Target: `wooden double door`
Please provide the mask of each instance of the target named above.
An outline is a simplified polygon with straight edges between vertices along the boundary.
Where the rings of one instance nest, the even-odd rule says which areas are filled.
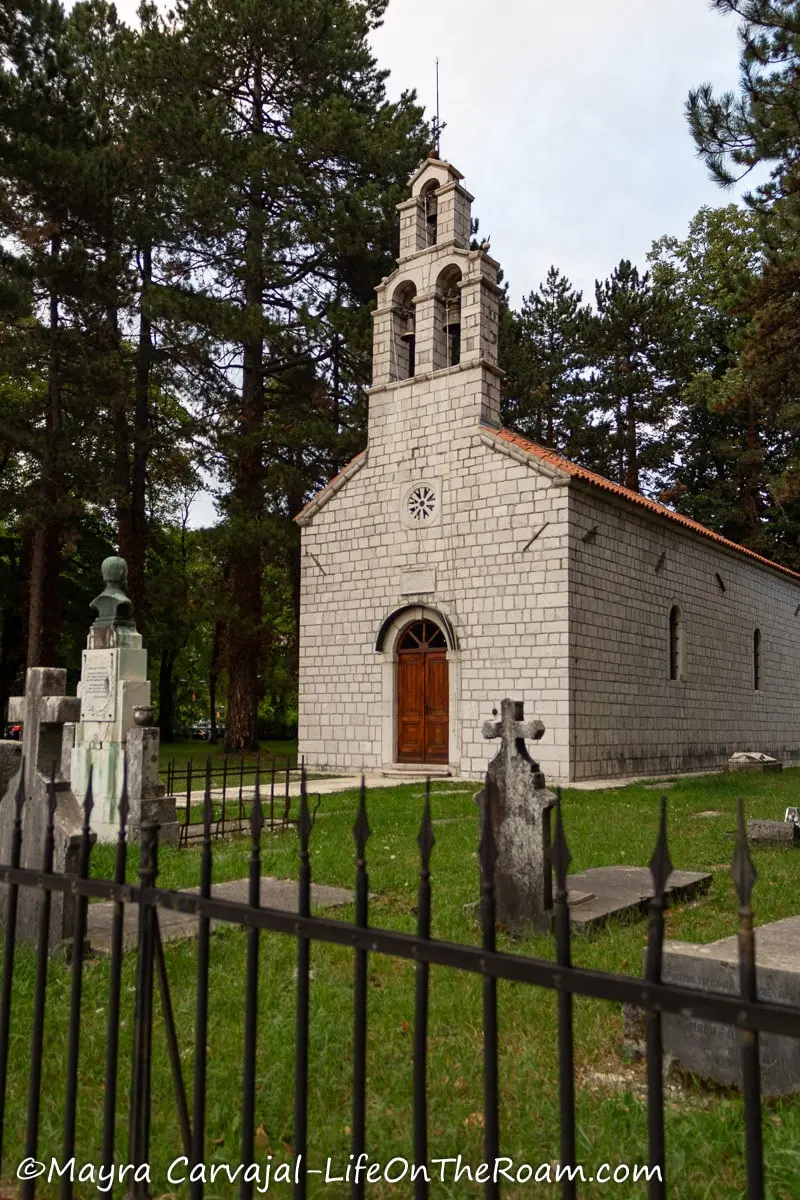
[[[397,732],[398,762],[446,764],[449,760],[449,679],[446,642],[442,632],[431,620],[414,621],[401,635],[398,645],[397,690],[398,727]]]

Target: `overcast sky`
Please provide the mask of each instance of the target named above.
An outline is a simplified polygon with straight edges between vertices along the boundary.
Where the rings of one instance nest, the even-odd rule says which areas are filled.
[[[373,38],[378,61],[392,72],[388,85],[392,95],[412,86],[428,109],[435,111],[435,57],[439,55],[441,115],[448,125],[442,136],[442,154],[463,172],[483,234],[492,236],[492,253],[503,265],[514,303],[539,284],[552,262],[591,298],[595,279],[605,277],[623,256],[642,264],[652,240],[666,233],[681,235],[701,204],[726,204],[732,197],[710,181],[696,154],[683,114],[688,89],[708,80],[719,89],[736,88],[739,56],[735,20],[712,11],[707,0],[392,0],[383,28]]]
[[[737,87],[739,55],[735,20],[712,11],[707,0],[391,0],[385,23],[373,38],[378,62],[391,72],[387,85],[392,97],[412,87],[432,114],[435,110],[435,57],[439,56],[443,155],[458,167],[475,199],[473,211],[504,270],[514,304],[539,285],[552,262],[591,300],[595,279],[607,276],[623,256],[642,266],[652,241],[666,233],[682,236],[692,215],[704,204],[720,205],[738,197],[713,184],[696,156],[683,109],[689,89],[709,80],[719,90]],[[214,519],[209,496],[196,502],[192,525]],[[119,12],[132,22],[138,0],[118,0]]]

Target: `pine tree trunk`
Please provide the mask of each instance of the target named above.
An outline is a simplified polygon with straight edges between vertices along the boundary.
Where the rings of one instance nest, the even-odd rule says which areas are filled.
[[[177,655],[174,651],[166,649],[162,652],[159,667],[159,718],[160,740],[164,742],[171,742],[175,740],[174,722],[175,718],[174,674]]]
[[[41,517],[34,532],[28,586],[27,667],[57,665],[61,615],[60,596],[61,550],[61,531],[56,509],[58,498],[58,448],[62,427],[62,405],[60,367],[57,341],[60,322],[59,299],[55,287],[51,287],[49,303],[49,325],[50,347],[48,370],[48,395],[40,480]],[[60,235],[51,240],[51,259],[54,265],[60,255],[61,243]]]
[[[626,465],[623,482],[625,487],[638,492],[640,489],[640,484],[638,464],[637,426],[635,397],[629,396],[626,401],[625,426],[626,451],[625,455]]]
[[[116,288],[112,283],[112,292],[106,315],[110,359],[109,376],[112,381],[111,397],[114,458],[115,505],[119,554],[128,564],[130,587],[130,563],[135,553],[131,488],[130,435],[128,424],[128,400],[121,360],[121,343]],[[113,275],[113,250],[106,247],[106,260],[109,276]],[[131,593],[135,608],[138,597]]]
[[[264,283],[261,197],[263,183],[258,174],[251,179],[245,257],[245,308],[253,317],[253,328],[259,330],[243,344],[243,380],[235,458],[232,462],[232,486],[230,500],[230,517],[237,531],[230,562],[230,587],[231,609],[228,625],[228,702],[224,748],[226,752],[239,752],[257,748],[257,714],[261,653],[262,581],[261,517],[264,485],[263,444],[264,397],[263,364],[264,343],[261,328]],[[257,61],[254,72],[252,108],[253,138],[260,139],[263,129],[262,92],[260,65]]]
[[[216,699],[223,638],[223,619],[218,617],[215,622],[211,654],[209,676],[209,703],[210,741],[215,744],[218,740],[217,715],[217,704]]]

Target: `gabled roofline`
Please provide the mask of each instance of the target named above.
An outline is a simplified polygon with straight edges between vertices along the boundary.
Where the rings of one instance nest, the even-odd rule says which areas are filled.
[[[448,161],[440,159],[434,151],[429,153],[416,170],[409,181],[409,187],[412,187],[428,166],[434,165],[446,168],[451,175],[454,181],[459,181],[464,178],[463,174]]]
[[[301,527],[310,524],[315,514],[366,464],[368,457],[368,452],[366,448],[358,454],[310,500],[302,510],[293,518]]]
[[[498,428],[482,423],[479,428],[482,440],[496,450],[530,461],[532,458],[545,473],[566,483],[572,480],[600,489],[616,497],[637,505],[653,515],[664,518],[729,550],[745,556],[759,564],[790,578],[800,585],[800,574],[728,539],[696,521],[662,504],[614,482],[565,458],[553,451],[502,427]]]

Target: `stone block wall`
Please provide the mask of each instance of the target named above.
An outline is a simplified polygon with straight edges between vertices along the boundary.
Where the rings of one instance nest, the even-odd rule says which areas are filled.
[[[800,614],[800,586],[787,577],[622,500],[573,483],[570,488],[569,605],[570,612],[571,778],[578,779],[717,768],[736,750],[762,750],[784,760],[800,759]],[[669,678],[669,613],[674,604],[681,609],[681,679]],[[760,688],[753,688],[753,630],[761,630]]]
[[[504,697],[525,700],[527,715],[542,718],[548,731],[535,750],[548,776],[563,777],[568,767],[568,491],[541,470],[494,451],[481,434],[478,418],[497,379],[483,368],[471,368],[372,392],[370,400],[370,442],[366,463],[303,529],[300,647],[300,750],[310,767],[341,770],[377,769],[393,761],[396,747],[395,654],[391,634],[380,653],[374,648],[381,625],[407,604],[443,613],[455,631],[459,648],[450,652],[450,756],[453,772],[480,778],[496,748],[482,739],[481,724]],[[441,509],[426,527],[410,528],[403,516],[403,501],[411,483],[434,480]]]

